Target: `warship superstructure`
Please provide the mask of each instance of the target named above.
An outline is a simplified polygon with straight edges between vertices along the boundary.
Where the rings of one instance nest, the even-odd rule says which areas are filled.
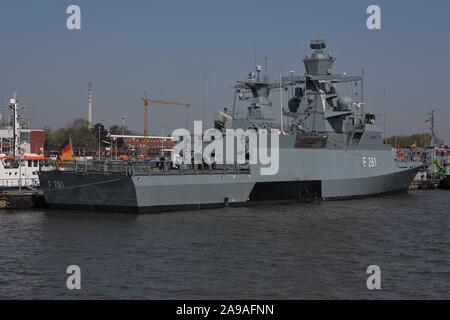
[[[260,76],[261,67],[249,74],[246,79],[236,84],[233,108],[224,110],[216,120],[215,127],[224,131],[229,128],[255,129],[276,129],[279,135],[279,171],[273,175],[261,175],[261,164],[202,166],[188,164],[180,166],[164,165],[157,168],[146,162],[75,164],[71,170],[59,170],[40,173],[40,180],[47,203],[52,207],[116,211],[147,212],[271,203],[304,202],[317,199],[328,200],[356,198],[388,194],[407,190],[422,163],[411,161],[395,161],[395,149],[383,142],[381,126],[377,124],[375,114],[364,112],[363,94],[359,94],[358,101],[338,93],[337,86],[349,84],[363,90],[363,80],[361,76],[348,76],[344,74],[333,74],[332,69],[335,59],[325,52],[325,41],[311,41],[312,53],[304,58],[305,76],[290,75],[274,82]],[[272,92],[289,91],[288,110],[274,108],[270,98]],[[247,104],[245,110],[238,111],[238,102]]]

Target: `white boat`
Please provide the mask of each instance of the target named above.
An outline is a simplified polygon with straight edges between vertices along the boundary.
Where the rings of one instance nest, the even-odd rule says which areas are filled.
[[[48,160],[44,156],[31,154],[22,156],[20,157],[8,156],[4,154],[0,154],[0,192],[12,189],[24,188],[35,189],[39,187],[38,171],[50,169],[51,167]]]
[[[13,146],[11,154],[0,154],[0,192],[12,189],[20,189],[22,188],[35,189],[39,187],[38,170],[48,170],[52,168],[49,161],[44,157],[46,156],[30,153],[24,153],[21,147],[22,143],[20,139],[21,133],[21,126],[19,120],[18,110],[20,109],[17,98],[15,98],[9,100],[9,107],[13,114],[13,138],[12,140]]]

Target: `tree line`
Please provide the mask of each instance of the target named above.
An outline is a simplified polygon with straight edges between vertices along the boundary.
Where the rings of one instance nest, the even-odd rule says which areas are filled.
[[[99,135],[101,147],[109,146],[109,142],[108,134],[114,134],[137,135],[123,126],[114,125],[107,129],[102,123],[96,123],[90,129],[89,122],[85,119],[76,119],[69,123],[64,127],[55,130],[49,127],[44,127],[44,139],[45,149],[47,153],[51,151],[58,150],[71,136],[72,144],[75,150],[81,150],[82,149],[90,151],[98,149]],[[431,133],[418,133],[410,135],[398,135],[392,136],[386,139],[386,143],[390,144],[394,147],[399,148],[404,148],[413,147],[422,148],[430,146],[431,142]],[[442,138],[436,137],[436,145],[440,146],[445,144]],[[117,147],[123,148],[123,140],[118,138]]]
[[[58,151],[68,140],[70,136],[72,144],[75,150],[83,150],[87,152],[98,149],[99,141],[101,146],[104,147],[109,145],[109,141],[108,134],[118,134],[133,135],[134,133],[130,131],[125,127],[114,125],[107,129],[102,123],[96,123],[90,129],[89,122],[85,119],[77,119],[68,123],[65,127],[57,129],[56,130],[49,127],[44,127],[44,145],[46,153],[53,151]],[[117,139],[117,147],[123,147],[123,139]]]
[[[413,147],[422,148],[429,147],[431,143],[432,138],[430,133],[416,133],[418,134],[406,135],[398,135],[387,138],[387,143],[392,145],[393,147],[400,148],[404,148]],[[440,138],[436,136],[435,141],[436,145],[439,146],[444,145],[444,141]]]

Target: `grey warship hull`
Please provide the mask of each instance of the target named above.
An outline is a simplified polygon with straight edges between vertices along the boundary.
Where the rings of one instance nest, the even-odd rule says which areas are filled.
[[[358,150],[358,154],[334,150],[287,150],[281,153],[280,158],[292,159],[292,155],[283,157],[283,153],[298,153],[295,157],[299,161],[294,164],[280,162],[281,171],[275,176],[261,176],[257,166],[237,172],[215,172],[203,171],[184,173],[174,170],[158,174],[134,173],[94,172],[54,171],[40,173],[40,180],[48,205],[55,208],[96,210],[143,213],[234,206],[242,206],[296,202],[308,202],[315,199],[330,200],[338,200],[390,194],[407,190],[419,167],[416,163],[398,163],[393,160],[391,151]],[[362,158],[367,155],[374,155],[382,168],[364,168]]]

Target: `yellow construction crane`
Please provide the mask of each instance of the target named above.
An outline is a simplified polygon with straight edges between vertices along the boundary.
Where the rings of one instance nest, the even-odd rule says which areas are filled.
[[[149,110],[150,104],[159,104],[177,106],[182,106],[186,107],[186,127],[188,130],[188,116],[190,104],[177,102],[173,101],[160,100],[156,99],[151,99],[147,97],[147,92],[145,92],[145,97],[142,99],[144,103],[144,136],[149,136]]]

